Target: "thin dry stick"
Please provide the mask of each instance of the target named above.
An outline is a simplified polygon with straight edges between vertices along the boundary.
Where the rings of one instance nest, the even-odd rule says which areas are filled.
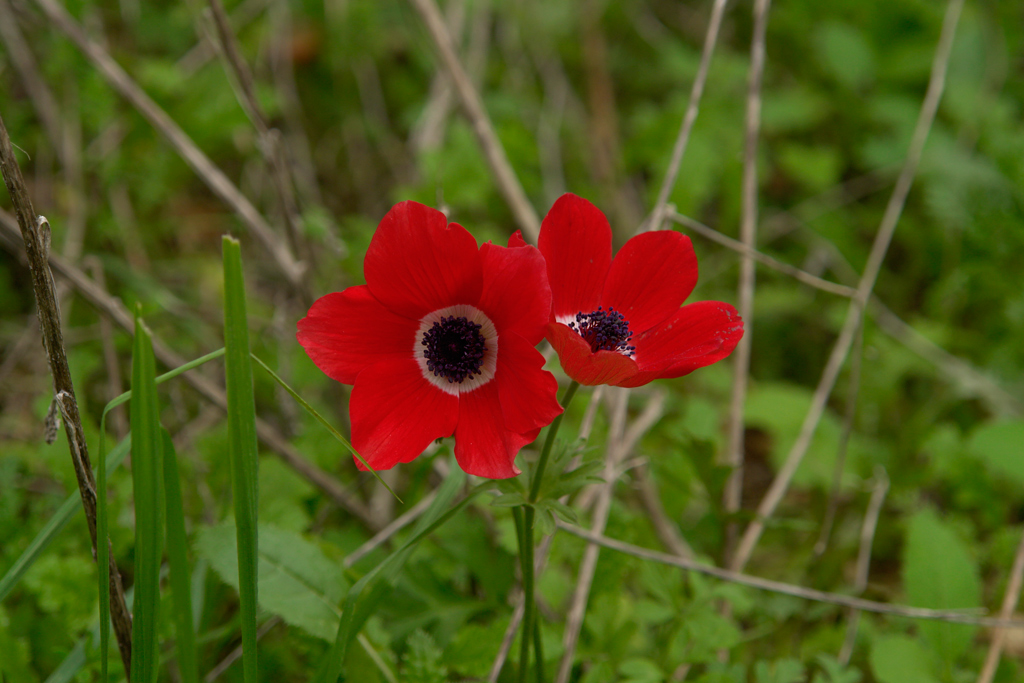
[[[699,106],[719,31],[727,0],[715,0],[712,10],[703,47],[701,59],[696,76],[692,85],[688,106],[678,135],[673,148],[672,155],[649,222],[639,229],[657,230],[661,229],[667,202],[676,181],[688,140],[699,111]]]
[[[252,72],[240,54],[234,34],[220,0],[208,0],[219,44],[230,74],[237,85],[240,103],[259,135],[259,148],[267,164],[279,200],[289,242],[294,253],[303,255],[307,261],[311,261],[311,251],[302,237],[301,222],[292,187],[292,181],[286,167],[280,131],[270,128],[269,120],[258,101]]]
[[[56,100],[41,75],[33,55],[18,27],[15,14],[8,0],[0,0],[0,37],[38,115],[52,146],[61,160],[62,164],[66,164],[63,132]]]
[[[856,413],[857,398],[859,393],[864,340],[864,325],[860,324],[858,329],[848,377],[849,384],[846,399],[846,408],[839,443],[837,449],[837,456],[833,472],[828,505],[819,536],[813,551],[816,559],[821,557],[827,549],[839,503],[842,480],[849,443],[852,434]]]
[[[995,413],[1002,416],[1024,416],[1024,409],[1017,397],[1013,396],[988,377],[968,363],[944,350],[898,317],[876,297],[872,297],[869,308],[881,329],[912,351],[935,365],[966,392],[977,395],[986,402]]]
[[[108,393],[107,400],[112,400],[124,392],[123,382],[110,319],[106,316],[99,316],[99,326],[108,383]],[[91,272],[92,278],[100,288],[105,289],[105,281],[102,263],[98,257],[91,255],[84,258],[84,265]],[[113,410],[110,416],[113,430],[119,438],[123,438],[128,432],[128,426],[123,408],[119,407]]]
[[[747,528],[729,567],[739,571],[745,566],[764,529],[765,522],[773,513],[786,491],[795,471],[806,453],[838,374],[852,343],[856,331],[876,280],[909,191],[944,88],[945,77],[957,24],[964,0],[949,0],[933,63],[930,80],[904,165],[884,214],[856,294],[848,309],[846,320],[823,373],[800,433],[785,462],[758,508],[756,517]]]
[[[604,473],[605,483],[595,486],[599,491],[591,523],[601,534],[604,530],[611,507],[611,500],[615,482],[614,475],[616,467],[627,452],[622,447],[625,431],[629,390],[617,388],[612,392],[611,406],[612,417],[608,435]],[[590,544],[584,553],[579,569],[577,582],[566,618],[566,623],[562,642],[564,650],[555,679],[556,683],[566,683],[571,672],[577,643],[585,614],[600,548]]]
[[[242,646],[238,645],[213,668],[207,674],[204,679],[204,683],[214,683],[228,668],[242,656],[243,652]],[[281,617],[275,615],[266,621],[258,630],[256,640],[258,641],[272,629],[283,621]]]
[[[376,525],[365,504],[349,493],[341,483],[301,455],[277,429],[262,419],[256,418],[257,436],[299,474],[316,486],[338,505],[352,514],[372,529],[376,529]],[[133,319],[120,301],[109,294],[79,270],[58,255],[49,253],[49,264],[59,275],[70,282],[84,297],[126,331],[132,333],[134,329]],[[223,389],[201,374],[190,371],[183,376],[199,393],[221,408],[226,410],[226,396]],[[9,214],[0,209],[0,234],[13,253],[19,253],[21,246],[17,241],[18,230]],[[154,354],[165,367],[174,368],[184,364],[185,360],[154,335],[153,340]]]
[[[1024,628],[1024,620],[989,616],[985,614],[975,614],[980,610],[940,610],[877,602],[842,594],[826,592],[762,578],[647,549],[604,536],[575,525],[557,521],[557,526],[561,529],[594,544],[641,559],[676,567],[714,577],[724,581],[808,600],[871,612],[913,619],[930,620],[990,627]]]
[[[1023,533],[1016,552],[1009,580],[1000,611],[1000,617],[1008,620],[1015,608],[1020,596],[1024,574],[1024,535]],[[990,646],[982,669],[976,683],[991,683],[994,677],[1005,641],[1006,631],[1002,628],[997,628],[992,635]]]
[[[870,567],[870,561],[873,542],[881,509],[889,488],[889,480],[884,468],[878,467],[876,471],[876,483],[871,495],[862,525],[854,588],[854,595],[860,595],[867,589]],[[844,643],[839,654],[839,661],[844,665],[848,664],[855,644],[860,612],[850,607],[848,618],[847,631]]]
[[[950,354],[922,335],[887,308],[876,295],[872,294],[869,304],[869,309],[880,328],[912,351],[933,364],[966,391],[976,394],[986,401],[993,411],[1001,415],[1022,415],[1024,411],[1018,400],[968,363]],[[818,289],[849,298],[855,296],[856,290],[852,287],[827,281],[757,251],[750,250],[738,242],[701,223],[681,214],[670,212],[668,218],[725,247],[743,254],[748,254],[760,263]],[[832,267],[848,266],[838,249],[833,243],[815,235],[815,240],[829,248],[833,260]],[[851,279],[856,279],[856,274],[850,269]]]
[[[536,242],[539,234],[540,222],[508,160],[503,147],[494,130],[480,97],[456,54],[452,40],[440,11],[434,0],[410,0],[424,22],[445,67],[454,85],[465,113],[476,136],[499,189],[511,209],[516,222],[528,240]]]
[[[95,557],[97,542],[110,543],[108,538],[97,539],[96,520],[96,485],[80,418],[66,355],[53,276],[47,263],[50,238],[49,225],[45,218],[35,213],[2,118],[0,118],[0,168],[15,210],[31,273],[44,346],[53,380],[53,392],[64,417],[63,421]],[[125,672],[131,671],[131,617],[126,605],[119,571],[110,552],[110,577],[109,584],[111,617]]]
[[[209,36],[202,34],[196,45],[177,61],[176,66],[186,77],[191,77],[209,61],[216,56],[216,49]],[[272,0],[245,0],[233,10],[230,20],[233,29],[238,30],[252,22],[269,6]]]
[[[443,140],[445,125],[454,102],[454,92],[451,81],[446,72],[437,70],[433,77],[427,102],[422,113],[414,125],[410,135],[409,143],[414,153],[418,154],[438,148]],[[462,35],[465,22],[466,6],[465,0],[453,0],[446,5],[446,24],[455,45],[460,42],[458,37]]]
[[[748,254],[740,258],[740,274],[738,292],[738,311],[744,323],[744,333],[733,355],[733,377],[728,428],[728,449],[726,453],[726,465],[732,469],[724,491],[724,507],[727,515],[739,511],[742,493],[744,459],[744,410],[751,353],[755,281],[755,262]],[[758,213],[757,173],[757,151],[760,124],[761,94],[764,67],[767,15],[771,0],[755,0],[753,11],[754,21],[745,120],[745,131],[742,194],[741,243],[751,251],[755,250]],[[730,557],[736,538],[736,523],[732,522],[727,526],[725,557]]]
[[[304,269],[254,206],[227,177],[198,147],[172,119],[146,94],[100,45],[89,39],[81,28],[60,4],[53,0],[35,0],[59,29],[66,34],[97,68],[107,81],[141,113],[151,124],[165,136],[172,146],[214,193],[233,209],[242,221],[265,246],[290,284],[296,287],[301,285]]]
[[[723,234],[718,231],[695,220],[669,209],[666,218],[682,225],[708,239],[726,247],[812,287],[837,295],[852,298],[856,292],[854,288],[828,281],[773,258]]]

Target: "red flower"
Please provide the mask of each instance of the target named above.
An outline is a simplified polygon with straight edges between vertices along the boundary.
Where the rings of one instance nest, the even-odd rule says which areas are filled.
[[[389,469],[397,463],[413,461],[434,439],[455,434],[455,456],[466,473],[492,478],[508,478],[520,473],[513,463],[516,454],[562,411],[555,397],[558,382],[542,368],[545,360],[534,347],[543,338],[552,299],[542,257],[536,247],[481,245],[460,224],[448,223],[443,213],[409,200],[393,207],[382,220],[368,247],[364,262],[365,284],[319,298],[298,325],[297,338],[315,364],[331,378],[353,386],[350,403],[353,446],[373,469]]]
[[[680,377],[728,356],[743,335],[743,323],[732,305],[711,300],[680,307],[697,283],[697,260],[689,238],[673,231],[644,232],[630,239],[612,261],[612,233],[606,217],[591,202],[567,193],[556,201],[542,223],[538,246],[546,261],[553,300],[552,311],[546,335],[558,354],[564,371],[582,385],[608,384],[634,388],[656,379]]]

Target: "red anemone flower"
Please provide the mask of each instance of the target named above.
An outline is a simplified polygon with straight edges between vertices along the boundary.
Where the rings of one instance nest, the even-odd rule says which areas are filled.
[[[514,464],[516,454],[562,411],[556,400],[557,381],[543,368],[544,357],[534,348],[543,337],[552,301],[543,259],[536,247],[512,245],[508,248],[486,243],[478,248],[476,241],[461,225],[449,223],[441,212],[408,200],[395,206],[384,216],[369,245],[364,262],[365,284],[319,298],[298,325],[297,338],[315,364],[331,378],[353,386],[350,402],[353,446],[373,469],[389,469],[397,463],[413,461],[434,439],[454,435],[456,460],[467,473],[490,478],[508,478],[520,473]]]
[[[538,245],[546,260],[553,305],[546,336],[556,350],[566,374],[583,385],[608,384],[632,388],[660,378],[677,378],[727,357],[743,335],[743,323],[733,305],[709,300],[682,306],[697,282],[697,260],[689,238],[673,231],[654,231],[633,236],[612,260],[612,233],[605,215],[590,202],[569,193],[557,199],[542,224]]]

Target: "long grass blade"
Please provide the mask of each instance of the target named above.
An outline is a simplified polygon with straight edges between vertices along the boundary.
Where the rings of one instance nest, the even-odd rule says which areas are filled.
[[[397,575],[418,543],[458,513],[479,493],[494,486],[491,482],[485,482],[474,489],[446,512],[442,513],[462,486],[465,476],[458,467],[453,467],[452,472],[443,484],[431,506],[417,524],[412,538],[358,581],[350,590],[343,605],[341,618],[336,638],[314,678],[314,683],[335,683],[342,672],[349,645],[379,603],[389,594]],[[365,591],[369,596],[360,603],[360,598]]]
[[[173,600],[178,669],[182,683],[198,683],[198,662],[193,621],[190,573],[187,556],[187,544],[180,478],[175,450],[169,433],[162,428],[164,476],[166,505],[167,549],[170,581]]]
[[[380,476],[362,457],[354,448],[350,442],[292,388],[265,363],[253,354],[252,359],[260,366],[308,412],[318,421],[341,443],[350,451],[399,502],[404,502]]]
[[[97,534],[100,539],[108,538],[107,473],[114,468],[105,466],[107,454],[105,444],[106,426],[106,417],[112,409],[130,400],[133,392],[128,391],[110,401],[105,407],[101,416],[99,446],[97,484]],[[100,542],[98,549],[100,617],[101,679],[107,681],[109,666],[109,643],[110,613],[109,594],[105,587],[109,584],[109,545]],[[221,348],[161,375],[157,377],[154,382],[158,385],[218,357],[223,356],[225,350]],[[123,442],[124,450],[117,459],[117,464],[121,463],[131,441],[127,439]],[[68,502],[76,500],[73,496]]]
[[[135,595],[132,638],[133,644],[130,679],[134,683],[155,683],[159,667],[159,649],[158,644],[160,567],[163,548],[163,476],[162,455],[163,449],[155,382],[155,363],[150,335],[136,311],[132,372],[132,394],[130,408],[132,439],[132,471],[136,527],[135,538]]]
[[[252,371],[245,304],[245,292],[239,241],[225,235],[222,242],[224,277],[225,354],[229,441],[228,447],[232,476],[237,539],[243,654],[243,678],[248,683],[257,681],[257,564],[258,560],[257,521],[257,449]]]

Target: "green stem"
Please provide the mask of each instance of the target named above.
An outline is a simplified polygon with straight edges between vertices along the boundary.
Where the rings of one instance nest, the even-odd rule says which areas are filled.
[[[521,506],[521,514],[518,508],[513,508],[520,542],[520,559],[523,578],[524,606],[521,639],[519,682],[526,683],[528,676],[530,643],[534,639],[537,658],[537,670],[538,680],[542,680],[541,655],[538,626],[535,622],[534,549],[534,531],[535,509],[533,504],[537,502],[546,465],[565,412],[579,387],[578,382],[572,381],[562,398],[563,413],[557,416],[548,428],[546,438],[531,483],[528,504]]]
[[[565,413],[576,392],[580,385],[574,379],[567,389],[562,400],[563,412],[557,416],[548,428],[547,434],[537,466],[531,482],[530,494],[528,500],[531,504],[537,501],[543,476],[552,447]],[[532,538],[532,527],[530,531]]]

